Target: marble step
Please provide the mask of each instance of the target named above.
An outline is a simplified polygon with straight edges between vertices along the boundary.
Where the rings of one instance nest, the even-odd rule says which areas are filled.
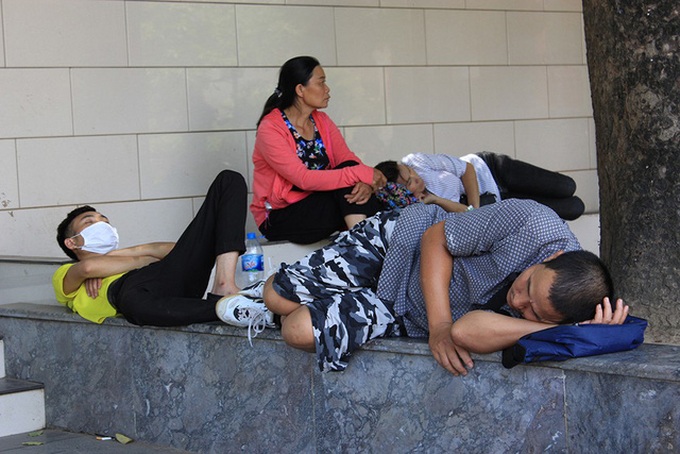
[[[6,377],[2,377],[0,381],[0,437],[38,430],[45,427],[44,385],[40,383]]]
[[[5,368],[4,347],[4,340],[1,336],[0,339],[0,379],[4,378],[5,376]]]

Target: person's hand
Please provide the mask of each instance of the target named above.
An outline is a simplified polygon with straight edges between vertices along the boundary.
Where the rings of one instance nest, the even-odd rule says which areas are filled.
[[[361,182],[356,183],[350,194],[345,195],[345,199],[350,203],[354,203],[358,205],[362,205],[368,202],[370,198],[373,193],[372,187],[365,183]]]
[[[619,298],[616,302],[615,310],[612,310],[612,306],[608,297],[605,297],[602,303],[596,306],[596,312],[594,318],[591,320],[581,322],[581,324],[600,324],[619,325],[624,323],[629,311],[629,306],[624,304],[622,299]]]
[[[92,298],[96,298],[99,294],[99,290],[102,285],[102,278],[89,278],[84,281],[87,295]]]
[[[420,201],[426,204],[437,204],[439,197],[427,191],[419,197]]]
[[[375,192],[376,191],[383,188],[387,183],[387,180],[383,173],[379,170],[374,168],[374,170],[372,188]]]
[[[463,212],[467,211],[467,206],[457,202],[437,196],[433,194],[426,190],[419,198],[420,201],[426,204],[435,204],[439,206],[443,209],[448,212]]]
[[[456,376],[467,374],[468,369],[473,367],[473,362],[469,353],[467,350],[455,344],[452,339],[451,332],[452,322],[438,324],[435,328],[430,330],[428,343],[434,357],[439,364],[447,370]]]

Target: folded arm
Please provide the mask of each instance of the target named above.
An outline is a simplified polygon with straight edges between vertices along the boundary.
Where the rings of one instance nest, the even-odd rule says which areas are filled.
[[[94,255],[86,258],[71,266],[64,277],[63,288],[65,294],[71,293],[79,288],[82,283],[89,279],[103,278],[137,269],[160,260],[172,249],[175,243],[151,243],[117,250],[104,255]],[[96,293],[95,288],[88,288],[88,295]],[[90,285],[97,288],[102,284],[95,281]]]
[[[115,250],[108,253],[107,256],[125,256],[130,257],[149,256],[154,257],[160,260],[166,256],[171,251],[175,244],[174,242],[153,242]]]
[[[450,332],[453,342],[471,352],[483,354],[502,350],[515,344],[522,337],[531,333],[549,328],[556,325],[507,316],[488,311],[476,310],[467,313],[453,324]]]
[[[308,169],[295,152],[295,144],[286,126],[281,122],[278,126],[271,121],[264,121],[258,129],[255,146],[262,158],[273,171],[295,186],[306,191],[327,191],[352,186],[358,182],[363,182],[369,185],[373,184],[374,174],[373,168],[365,165],[353,154],[354,158],[336,156],[338,164],[344,160],[354,160],[359,165],[337,169],[326,169],[322,171]]]
[[[516,344],[523,336],[558,325],[516,318],[488,311],[476,310],[466,314],[454,323],[451,329],[451,335],[453,342],[471,352],[483,354],[502,350]],[[591,320],[581,322],[581,324],[606,324],[619,325],[624,323],[630,308],[619,298],[613,308],[608,297],[605,297],[602,303],[597,306],[595,317]]]

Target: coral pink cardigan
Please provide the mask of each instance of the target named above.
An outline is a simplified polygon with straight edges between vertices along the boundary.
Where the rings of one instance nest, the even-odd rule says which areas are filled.
[[[330,161],[330,170],[308,170],[296,153],[296,143],[282,117],[280,109],[275,109],[262,119],[257,131],[253,157],[254,170],[253,187],[253,199],[250,209],[258,226],[262,224],[267,216],[266,201],[272,209],[280,209],[299,201],[316,191],[328,191],[351,186],[359,182],[373,184],[373,168],[364,164],[348,147],[339,130],[327,114],[315,110],[312,115],[320,134]],[[334,169],[338,164],[350,160],[357,161],[360,165],[339,169]],[[293,186],[303,190],[292,191]]]

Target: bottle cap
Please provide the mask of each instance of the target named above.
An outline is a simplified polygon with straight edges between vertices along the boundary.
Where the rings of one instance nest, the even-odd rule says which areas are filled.
[[[256,239],[256,234],[254,232],[251,232],[247,233],[247,239],[251,240],[252,239]]]

